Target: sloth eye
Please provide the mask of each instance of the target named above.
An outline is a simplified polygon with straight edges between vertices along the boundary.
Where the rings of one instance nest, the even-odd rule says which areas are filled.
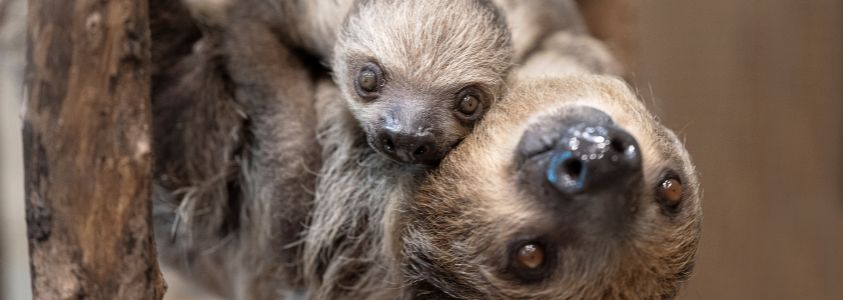
[[[360,74],[358,81],[360,85],[361,89],[367,92],[372,92],[376,91],[377,87],[377,75],[371,70],[363,70]]]
[[[544,261],[544,252],[543,248],[539,245],[533,243],[529,243],[522,246],[518,251],[516,255],[517,262],[523,267],[529,269],[535,269],[541,266]]]
[[[482,114],[482,101],[485,94],[478,88],[473,86],[469,86],[457,93],[457,103],[456,108],[461,118],[468,121],[473,121],[478,119]]]
[[[356,78],[356,86],[358,94],[362,97],[369,99],[377,97],[377,92],[380,90],[384,83],[382,70],[376,63],[368,63],[360,70]]]
[[[509,256],[507,264],[507,272],[516,280],[523,283],[533,283],[538,282],[549,276],[552,264],[552,256],[547,255],[553,251],[548,246],[542,238],[538,240],[527,240],[513,243],[509,249]]]
[[[460,102],[459,107],[460,112],[466,115],[472,115],[477,109],[479,105],[479,99],[474,95],[468,94],[463,97]]]
[[[677,209],[683,198],[684,194],[684,189],[682,184],[678,177],[669,175],[660,181],[656,190],[656,195],[659,203],[666,208],[673,210]]]

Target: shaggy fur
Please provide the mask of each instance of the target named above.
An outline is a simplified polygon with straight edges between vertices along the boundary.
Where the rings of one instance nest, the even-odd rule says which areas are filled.
[[[161,260],[166,264],[172,264],[189,272],[218,264],[212,256],[220,253],[214,250],[225,244],[225,238],[239,228],[240,190],[239,183],[232,179],[237,177],[241,155],[244,145],[245,116],[232,98],[227,80],[221,74],[218,54],[205,47],[199,47],[197,52],[182,59],[178,64],[155,77],[152,100],[154,148],[155,157],[154,206],[155,235]],[[230,280],[222,270],[197,272],[197,281],[208,282],[208,287],[219,287],[221,283]]]
[[[416,180],[423,170],[393,162],[379,155],[367,146],[360,128],[344,105],[334,84],[322,78],[313,107],[314,96],[290,97],[290,91],[278,91],[269,95],[264,81],[254,82],[240,71],[256,69],[255,65],[238,63],[243,69],[232,67],[220,68],[220,62],[204,47],[197,47],[197,52],[187,58],[167,76],[173,80],[156,99],[156,135],[158,140],[155,205],[156,236],[162,261],[223,296],[239,299],[270,299],[288,295],[303,295],[310,299],[374,298],[389,299],[398,295],[400,284],[396,262],[388,259],[396,252],[382,237],[396,225],[391,199],[409,199]],[[279,44],[253,47],[265,52],[251,57],[274,57],[271,70],[284,70],[285,75],[261,74],[260,78],[278,78],[286,83],[303,82],[306,88],[311,78],[280,78],[305,72],[296,62],[277,57],[286,52]],[[290,112],[296,113],[283,116],[287,126],[277,127],[263,120]],[[267,147],[289,147],[281,153],[265,151]],[[222,122],[216,127],[214,116],[230,118],[230,123]],[[260,42],[252,34],[248,43],[240,39],[238,46]],[[278,86],[295,90],[295,85],[283,84]],[[309,179],[318,174],[318,182],[310,183]],[[269,101],[253,101],[256,97]],[[306,123],[318,119],[318,124]]]
[[[313,105],[313,77],[297,56],[278,42],[273,33],[257,23],[243,22],[208,35],[194,47],[194,52],[155,82],[157,92],[154,98],[156,146],[156,235],[163,260],[184,272],[211,275],[200,280],[225,295],[246,299],[275,297],[281,290],[293,290],[302,285],[298,262],[302,247],[296,242],[307,224],[320,163],[319,148],[316,139],[316,117]],[[238,32],[251,32],[243,36]]]
[[[304,234],[305,254],[301,259],[310,292],[309,299],[394,299],[400,287],[398,264],[393,258],[397,248],[386,238],[399,221],[395,215],[400,199],[409,199],[423,170],[413,166],[396,163],[378,154],[367,146],[360,127],[356,123],[348,110],[342,104],[342,99],[335,85],[326,79],[318,84],[317,105],[319,124],[319,141],[322,148],[323,167],[320,171],[310,225]]]

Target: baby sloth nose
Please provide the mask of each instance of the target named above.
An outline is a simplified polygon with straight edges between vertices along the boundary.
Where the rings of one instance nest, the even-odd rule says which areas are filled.
[[[622,182],[627,182],[629,178],[639,175],[641,171],[641,157],[638,145],[633,136],[624,130],[613,125],[585,121],[576,124],[571,127],[562,135],[553,152],[547,165],[546,178],[557,190],[565,194],[573,194],[593,192],[602,189],[610,188]]]
[[[382,151],[388,156],[397,161],[407,163],[427,165],[432,165],[442,159],[440,152],[436,148],[433,134],[423,134],[414,132],[396,131],[388,129],[383,129],[378,136],[378,143]]]

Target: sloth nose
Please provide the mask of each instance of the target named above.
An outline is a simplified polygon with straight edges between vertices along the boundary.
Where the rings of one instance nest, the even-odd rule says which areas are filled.
[[[432,165],[441,160],[441,151],[436,150],[433,134],[409,133],[405,131],[396,131],[388,129],[383,129],[378,136],[378,144],[383,152],[391,158],[400,162],[425,165]]]
[[[638,144],[633,136],[626,131],[616,126],[609,124],[601,124],[588,121],[574,124],[561,136],[553,150],[547,165],[545,177],[557,190],[565,194],[571,194],[590,193],[616,186],[640,174],[642,161]]]
[[[517,147],[516,159],[517,175],[520,189],[546,207],[551,215],[555,216],[559,226],[567,226],[588,232],[589,237],[595,234],[614,234],[623,230],[635,214],[643,181],[642,152],[634,136],[616,124],[608,114],[598,109],[585,106],[568,106],[550,114],[539,117],[525,130]]]

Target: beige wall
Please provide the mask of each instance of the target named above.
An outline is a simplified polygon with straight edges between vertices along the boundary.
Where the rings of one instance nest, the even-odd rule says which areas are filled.
[[[5,7],[5,13],[0,19],[0,299],[31,299],[24,217],[24,207],[22,151],[18,113],[19,103],[22,98],[21,83],[24,55],[23,47],[24,39],[25,1],[17,0],[0,0],[0,7]]]
[[[843,149],[843,0],[800,1],[786,0],[745,1],[725,0],[689,1],[651,1],[641,1],[639,13],[638,69],[633,79],[641,93],[669,126],[679,131],[698,165],[703,180],[705,217],[696,275],[682,294],[684,299],[843,299]]]

